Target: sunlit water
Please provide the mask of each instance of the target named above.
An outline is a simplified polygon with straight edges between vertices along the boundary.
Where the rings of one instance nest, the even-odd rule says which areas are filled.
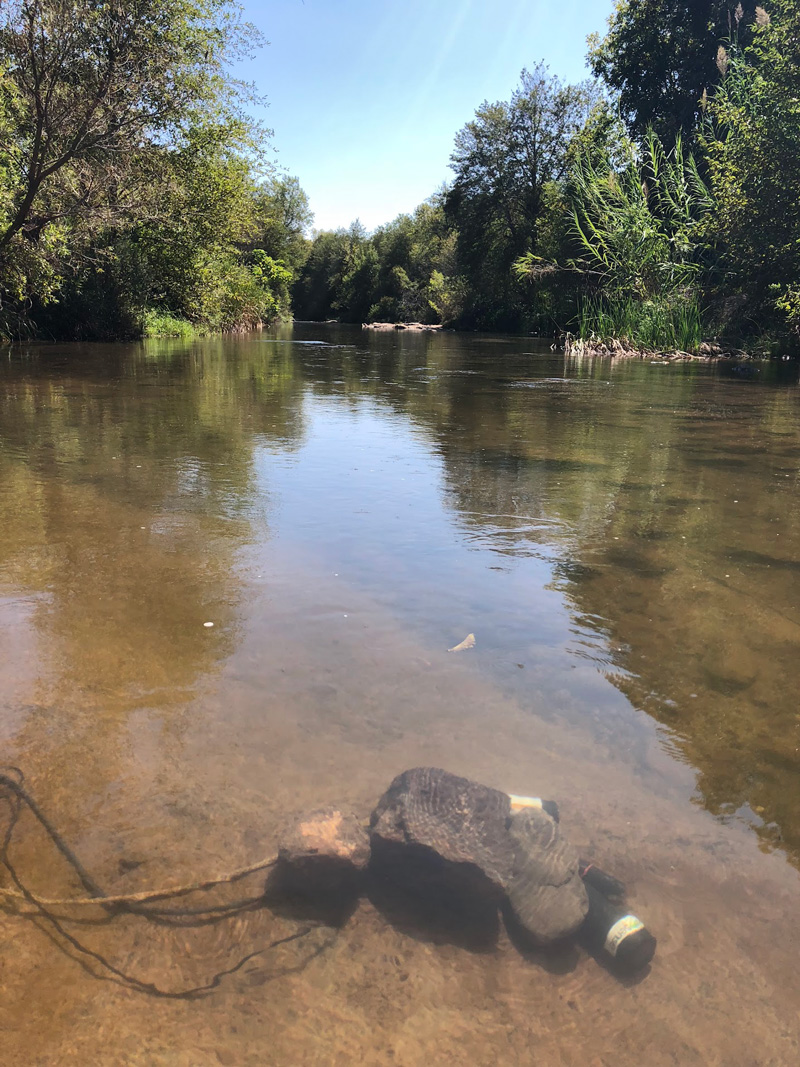
[[[513,792],[549,795],[560,801],[564,831],[586,852],[628,881],[632,903],[660,940],[652,972],[628,987],[580,952],[555,961],[522,958],[502,931],[491,952],[448,930],[421,929],[366,899],[345,927],[267,948],[298,929],[293,919],[261,909],[214,925],[173,930],[130,918],[70,930],[122,967],[166,989],[186,989],[260,951],[202,1002],[158,1000],[93,977],[28,918],[0,913],[0,1022],[8,1064],[377,1064],[786,1065],[798,1062],[800,771],[800,395],[795,367],[764,367],[751,378],[709,366],[567,361],[534,340],[372,332],[300,324],[241,339],[5,350],[0,361],[0,749],[107,889],[122,892],[210,875],[269,855],[285,819],[321,804],[346,804],[365,817],[395,773],[431,763]],[[20,821],[12,855],[30,888],[55,896],[80,892],[33,823]],[[474,632],[474,650],[446,652]]]

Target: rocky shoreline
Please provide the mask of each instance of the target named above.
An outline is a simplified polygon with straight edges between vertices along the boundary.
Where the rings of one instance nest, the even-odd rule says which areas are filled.
[[[373,323],[362,323],[362,329],[381,331],[402,330],[407,330],[421,332],[433,332],[440,331],[444,328],[440,325],[425,324],[417,322],[375,322]]]
[[[653,350],[639,348],[617,339],[607,341],[574,339],[567,335],[564,341],[564,355],[649,360],[653,362],[686,363],[691,362],[711,362],[719,360],[730,360],[738,362],[748,362],[756,358],[745,351],[713,342],[702,342],[697,352]]]

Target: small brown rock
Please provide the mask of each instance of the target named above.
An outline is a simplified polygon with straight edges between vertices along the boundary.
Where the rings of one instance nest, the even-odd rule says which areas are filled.
[[[369,840],[365,829],[354,814],[332,807],[317,810],[300,817],[286,830],[279,843],[278,860],[267,881],[266,895],[270,903],[299,908],[306,914],[318,913],[320,918],[330,920],[335,926],[354,906],[362,887],[362,878],[370,859]]]
[[[351,813],[346,813],[337,808],[324,808],[300,817],[289,829],[280,842],[279,853],[281,861],[295,863],[311,860],[329,860],[351,865],[357,870],[364,870],[369,862],[369,843],[366,831],[356,816]]]

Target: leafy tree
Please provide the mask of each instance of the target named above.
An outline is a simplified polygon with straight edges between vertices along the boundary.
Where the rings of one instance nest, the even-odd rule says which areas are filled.
[[[447,211],[458,232],[457,254],[460,270],[467,279],[471,298],[468,319],[487,325],[513,325],[524,313],[524,305],[510,278],[510,267],[517,257],[538,247],[548,186],[562,182],[567,173],[569,144],[582,127],[598,96],[591,85],[566,86],[541,63],[530,72],[523,71],[520,85],[509,102],[483,103],[472,120],[457,134],[451,164],[456,176],[447,198]]]
[[[226,129],[232,134],[229,148],[240,149],[244,121],[238,114],[246,90],[227,75],[227,64],[258,39],[254,31],[241,22],[233,0],[9,0],[0,13],[0,293],[7,331],[19,328],[25,317],[55,299],[65,285],[75,294],[89,272],[104,269],[126,240],[125,227],[141,223],[171,225],[168,213],[180,198],[174,191],[180,184],[179,161],[197,151],[197,130]],[[210,228],[220,217],[213,183],[199,204],[199,183],[194,179],[195,220],[207,209]]]
[[[375,288],[379,267],[378,254],[373,244],[368,240],[363,226],[356,221],[347,232],[344,258],[337,295],[332,308],[346,322],[362,322],[366,320],[375,297]]]
[[[455,234],[445,213],[442,194],[437,194],[419,206],[412,215],[403,215],[368,235],[359,222],[348,229],[317,234],[292,293],[297,316],[323,320],[333,315],[350,322],[415,320],[426,322],[452,321],[460,310],[463,298],[463,283],[455,274]]]
[[[721,295],[737,319],[749,318],[762,325],[779,325],[782,318],[800,336],[800,120],[800,10],[794,0],[773,0],[768,11],[757,7],[749,48],[732,47],[720,56],[724,77],[718,90],[709,100],[704,135],[711,182],[718,208],[709,220],[709,233],[721,248],[728,277]]]
[[[235,96],[235,88],[224,74],[225,64],[236,55],[252,32],[238,21],[236,8],[227,0],[9,0],[0,25],[0,64],[8,81],[2,151],[11,186],[0,231],[0,250],[22,232],[34,239],[54,221],[91,218],[101,204],[105,213],[130,209],[139,190],[122,190],[127,162],[148,144],[159,148],[182,131],[195,109]]]
[[[259,218],[257,244],[272,257],[293,269],[301,268],[311,247],[305,235],[314,221],[307,195],[301,187],[298,178],[294,176],[271,177],[262,187],[258,194],[256,206]]]
[[[336,231],[321,231],[315,235],[305,263],[292,289],[292,303],[297,318],[321,321],[333,317],[348,252],[348,232],[341,229]]]
[[[699,115],[700,102],[704,92],[710,93],[721,78],[716,62],[719,44],[737,34],[746,41],[755,10],[755,0],[617,0],[605,37],[590,37],[589,61],[593,71],[619,98],[621,110],[634,136],[641,137],[651,126],[669,143],[679,131],[690,137]]]

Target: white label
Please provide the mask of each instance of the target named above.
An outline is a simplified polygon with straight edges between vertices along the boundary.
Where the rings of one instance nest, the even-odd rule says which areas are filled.
[[[542,799],[537,797],[529,797],[514,795],[509,795],[511,810],[514,811],[530,808],[542,810],[543,806]]]
[[[611,956],[615,956],[620,945],[628,936],[644,928],[644,924],[634,915],[626,915],[618,920],[609,930],[606,939],[604,947]]]

